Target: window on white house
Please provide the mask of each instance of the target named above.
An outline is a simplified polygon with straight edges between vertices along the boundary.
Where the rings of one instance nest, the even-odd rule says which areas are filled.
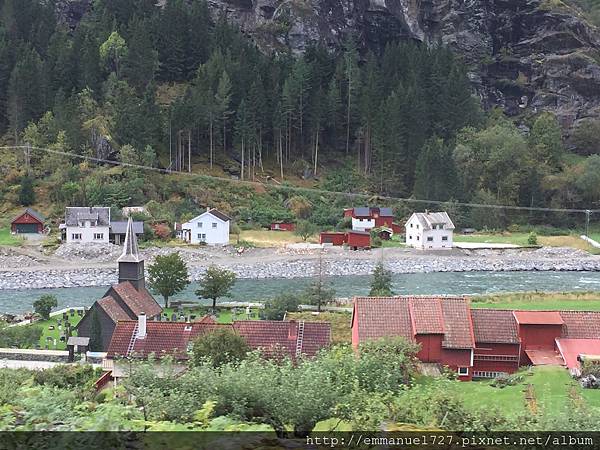
[[[198,228],[202,228],[203,225],[202,222],[198,222],[197,225]]]
[[[212,228],[217,228],[217,223],[213,222],[212,224]]]
[[[83,236],[79,233],[73,233],[72,236],[72,240],[81,240],[81,236]]]
[[[409,240],[412,240],[413,239],[411,234],[410,236],[409,234]]]
[[[467,367],[459,367],[458,370],[458,375],[461,376],[468,376],[469,372],[469,368]]]
[[[417,223],[416,228],[419,229],[419,224],[418,225]]]
[[[428,242],[432,242],[433,240],[433,236],[428,236],[427,239]]]
[[[94,233],[94,240],[103,240],[103,233]]]
[[[448,236],[442,236],[442,241],[448,241]]]
[[[413,228],[413,224],[411,222],[410,227]]]
[[[205,240],[206,238],[206,234],[202,233],[201,235],[200,232],[197,236],[199,240]]]
[[[417,235],[416,239],[419,240],[420,240],[420,236]]]

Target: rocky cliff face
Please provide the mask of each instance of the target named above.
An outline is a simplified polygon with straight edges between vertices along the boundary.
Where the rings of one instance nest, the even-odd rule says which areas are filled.
[[[500,106],[511,116],[523,117],[544,110],[555,112],[566,132],[582,120],[591,117],[600,117],[600,33],[583,19],[578,12],[557,0],[438,0],[207,0],[215,15],[225,12],[230,20],[237,23],[267,52],[289,48],[294,52],[302,52],[310,43],[319,41],[333,48],[339,46],[347,32],[357,36],[363,48],[381,49],[388,41],[398,39],[413,39],[432,45],[443,43],[462,55],[471,69],[470,78],[485,107]],[[61,0],[81,6],[90,0]]]

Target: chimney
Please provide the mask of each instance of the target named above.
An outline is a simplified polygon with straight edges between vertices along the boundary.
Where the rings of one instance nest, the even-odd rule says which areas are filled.
[[[146,337],[146,314],[143,312],[141,312],[138,317],[138,329],[136,338],[138,339],[142,339]]]
[[[428,209],[425,209],[425,214],[427,215],[429,213]]]
[[[295,320],[291,320],[290,322],[289,320],[289,328],[288,339],[294,341],[298,340],[297,339],[298,331],[298,326],[296,321]]]
[[[211,209],[208,205],[206,208],[206,212],[209,212]]]

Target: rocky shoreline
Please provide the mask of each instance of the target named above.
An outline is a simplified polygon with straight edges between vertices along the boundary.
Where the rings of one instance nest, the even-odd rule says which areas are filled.
[[[392,252],[385,256],[385,264],[387,269],[396,274],[409,273],[494,271],[600,271],[600,258],[575,249],[544,248],[531,251],[508,250],[504,251],[464,251],[446,255],[437,253],[433,254],[419,253],[403,250]],[[117,281],[117,269],[104,267],[60,268],[26,267],[12,270],[7,268],[0,272],[0,290],[102,286],[109,285]],[[300,257],[291,255],[283,259],[275,259],[265,255],[257,261],[231,260],[217,258],[200,261],[189,265],[191,280],[197,281],[211,262],[234,271],[239,278],[246,279],[279,278],[297,278],[315,276],[318,270],[318,253],[310,253]],[[327,253],[323,259],[324,275],[335,276],[369,275],[379,260],[377,251],[353,253]]]

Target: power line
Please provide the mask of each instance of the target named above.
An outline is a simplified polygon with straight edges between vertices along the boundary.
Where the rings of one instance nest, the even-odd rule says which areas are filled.
[[[48,153],[95,162],[143,170],[147,170],[165,174],[174,174],[223,182],[253,186],[269,187],[321,194],[342,196],[350,198],[360,198],[369,199],[374,197],[383,200],[430,205],[446,205],[448,201],[418,199],[387,196],[376,194],[365,194],[348,192],[332,191],[323,189],[284,185],[277,186],[269,185],[256,181],[232,179],[202,174],[196,174],[188,172],[174,172],[168,169],[158,168],[145,165],[122,162],[62,151],[41,147],[37,147],[26,145],[18,145],[16,146],[1,146],[0,150],[39,150]],[[575,209],[522,206],[502,205],[494,205],[452,201],[453,205],[472,208],[483,208],[501,210],[530,211],[545,212],[590,214],[599,213],[600,209]]]

